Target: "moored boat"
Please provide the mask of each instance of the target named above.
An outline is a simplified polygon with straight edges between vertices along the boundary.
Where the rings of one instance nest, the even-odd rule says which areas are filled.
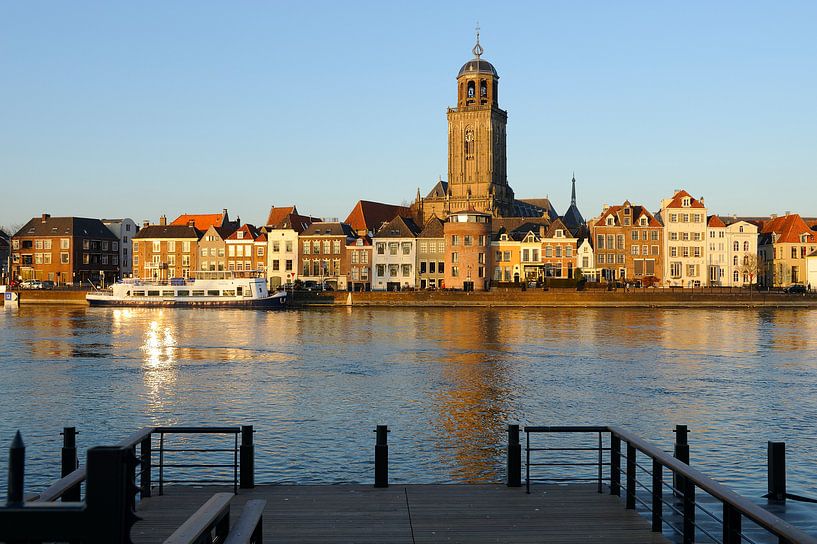
[[[193,272],[189,278],[171,278],[167,280],[147,280],[135,278],[126,279],[113,285],[109,289],[86,294],[86,299],[91,306],[195,307],[265,308],[269,309],[282,308],[287,304],[287,291],[269,293],[265,279],[252,272],[216,271]]]

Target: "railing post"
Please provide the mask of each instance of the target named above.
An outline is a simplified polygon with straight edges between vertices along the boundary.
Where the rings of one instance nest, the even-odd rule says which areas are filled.
[[[695,533],[696,529],[695,524],[695,485],[693,481],[683,477],[684,488],[683,486],[683,544],[692,544],[695,540]]]
[[[253,425],[245,425],[241,427],[242,439],[240,449],[240,489],[250,489],[255,487],[254,480],[254,458]]]
[[[724,502],[723,507],[723,544],[741,544],[742,539],[741,534],[741,516],[740,512],[730,505]]]
[[[626,476],[626,509],[635,509],[636,483],[636,449],[632,444],[627,443]]]
[[[147,434],[149,435],[140,442],[140,458],[141,462],[140,481],[140,498],[147,498],[151,496],[152,474],[152,434]]]
[[[375,462],[375,480],[374,487],[379,488],[383,488],[388,487],[388,448],[387,439],[388,427],[385,425],[377,425],[376,429]]]
[[[653,460],[652,465],[652,524],[651,528],[653,532],[662,532],[663,528],[662,524],[663,518],[663,504],[662,500],[663,494],[663,467],[657,460]]]
[[[130,528],[139,519],[133,511],[131,498],[137,489],[132,479],[132,468],[136,463],[132,448],[115,447],[95,447],[88,450],[87,459],[86,501],[89,526],[94,528],[88,541],[92,544],[101,544],[115,542],[130,544]]]
[[[620,438],[611,432],[611,492],[610,490],[611,495],[620,496],[620,492],[621,488],[620,481],[621,442]]]
[[[688,428],[686,425],[676,425],[674,432],[676,433],[676,437],[674,447],[674,457],[684,463],[688,465],[689,461]],[[684,489],[684,477],[673,473],[673,487],[678,491],[674,491],[676,496],[680,496],[680,491]]]
[[[7,499],[6,505],[10,507],[15,506],[22,506],[24,502],[24,484],[25,462],[25,447],[20,433],[18,429],[11,444],[9,451]]]
[[[521,487],[521,455],[520,428],[518,424],[510,424],[508,428],[507,463],[507,487]]]
[[[786,485],[786,465],[785,442],[778,442],[768,441],[767,452],[768,476],[768,493],[767,498],[778,501],[785,501],[787,492]]]
[[[64,427],[62,432],[63,440],[63,446],[61,452],[61,477],[65,477],[78,468],[76,441],[77,432],[75,427]],[[77,485],[64,493],[61,500],[64,502],[79,502],[81,499],[81,487]]]

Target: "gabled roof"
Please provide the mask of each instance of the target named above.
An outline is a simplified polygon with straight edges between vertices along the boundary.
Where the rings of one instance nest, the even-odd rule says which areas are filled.
[[[569,230],[575,234],[585,223],[585,221],[578,209],[577,205],[572,203],[562,218],[561,218],[564,224]]]
[[[368,236],[359,236],[348,240],[346,246],[352,248],[356,246],[361,246],[368,247],[372,246],[372,239]]]
[[[231,240],[254,241],[258,237],[260,233],[258,229],[254,226],[250,224],[245,224],[240,227],[227,236],[226,240]],[[240,239],[239,237],[239,233],[242,233]]]
[[[716,215],[712,215],[708,217],[707,226],[711,228],[725,228],[726,224]]]
[[[690,197],[690,206],[687,208],[705,208],[704,204],[700,200],[696,199],[690,195],[687,191],[683,190],[678,190],[674,195],[671,200],[667,205],[666,208],[685,208],[682,205],[682,201],[684,197]]]
[[[766,234],[770,234],[774,233],[778,235],[776,243],[801,243],[801,235],[806,234],[810,243],[817,240],[817,233],[811,230],[802,218],[797,214],[789,214],[774,219],[764,224],[761,233]]]
[[[391,220],[400,214],[409,218],[412,214],[410,209],[406,207],[369,201],[359,200],[344,222],[349,225],[358,233],[363,234],[370,232],[375,232],[382,224]]]
[[[141,229],[132,239],[186,239],[197,240],[202,236],[203,232],[198,230],[193,227],[185,225],[150,225]]]
[[[221,228],[227,226],[231,223],[234,229],[238,227],[237,222],[231,222],[225,209],[222,213],[210,214],[182,214],[169,224],[174,226],[183,225],[188,225],[192,221],[195,228],[199,230],[204,231],[212,226]]]
[[[408,238],[417,237],[421,230],[412,219],[405,218],[398,216],[393,219],[381,227],[374,236],[376,238]]]
[[[426,198],[443,198],[447,195],[448,191],[448,182],[441,180],[439,180],[427,195]]]
[[[503,227],[507,233],[515,230],[525,224],[533,224],[538,226],[540,225],[549,226],[551,221],[549,218],[543,217],[534,218],[520,217],[501,217],[497,218],[492,218],[492,233],[498,233]]]
[[[68,236],[89,237],[110,240],[119,240],[99,219],[75,217],[54,217],[44,214],[42,217],[31,218],[13,237],[30,236]]]
[[[350,225],[346,223],[334,222],[314,222],[305,230],[299,235],[304,236],[340,236],[355,237],[355,234]]]
[[[556,220],[552,222],[545,234],[544,238],[552,239],[556,237],[556,230],[562,230],[565,238],[576,238],[567,227],[560,219],[556,219]]]
[[[631,205],[627,200],[621,205],[611,206],[601,214],[593,226],[607,226],[606,221],[607,217],[612,216],[615,220],[615,226],[622,226],[621,216],[625,208],[629,207],[631,211],[631,226],[642,226],[638,224],[642,216],[648,218],[647,227],[662,227],[661,223],[657,220],[655,216],[644,207],[639,205]]]
[[[418,236],[421,238],[444,238],[444,221],[443,221],[435,215],[431,215],[433,216],[427,221],[425,226]]]
[[[272,206],[269,213],[265,225],[273,226],[277,224],[285,218],[291,214],[298,214],[296,207],[294,206],[282,207],[278,207]]]

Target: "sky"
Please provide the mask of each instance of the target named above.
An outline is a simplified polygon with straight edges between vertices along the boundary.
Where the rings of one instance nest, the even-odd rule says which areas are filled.
[[[569,206],[571,178],[575,170],[579,207],[586,219],[599,214],[603,205],[632,201],[654,210],[679,187],[704,198],[712,213],[747,215],[794,212],[817,217],[817,2],[657,2],[653,1],[517,2],[311,2],[201,1],[86,2],[0,0],[0,224],[18,225],[41,213],[157,221],[160,214],[213,213],[225,208],[244,221],[263,225],[270,206],[296,205],[303,214],[344,219],[359,198],[401,204],[429,191],[439,176],[447,177],[447,108],[456,104],[456,73],[471,57],[477,20],[485,55],[500,74],[500,106],[508,112],[508,180],[518,198],[549,196],[560,214]]]

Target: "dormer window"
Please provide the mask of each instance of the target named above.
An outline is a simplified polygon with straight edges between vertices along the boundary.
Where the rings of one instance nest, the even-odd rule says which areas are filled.
[[[647,226],[648,222],[646,217],[641,217],[639,220],[641,226]]]
[[[615,223],[615,221],[613,217],[612,216],[608,216],[606,220],[606,225],[609,226],[613,226]]]
[[[685,207],[690,207],[691,203],[691,201],[690,197],[683,197],[682,202],[682,206]]]
[[[244,233],[243,231],[239,231],[238,233],[237,231],[237,239],[243,239],[244,235]]]
[[[507,241],[508,239],[508,238],[507,234],[504,234],[500,235],[500,240],[503,241]]]
[[[564,233],[563,230],[559,229],[558,228],[555,232],[555,237],[558,238],[562,238],[564,237]]]
[[[628,207],[624,209],[624,214],[626,215],[630,215],[631,213],[631,209]]]

